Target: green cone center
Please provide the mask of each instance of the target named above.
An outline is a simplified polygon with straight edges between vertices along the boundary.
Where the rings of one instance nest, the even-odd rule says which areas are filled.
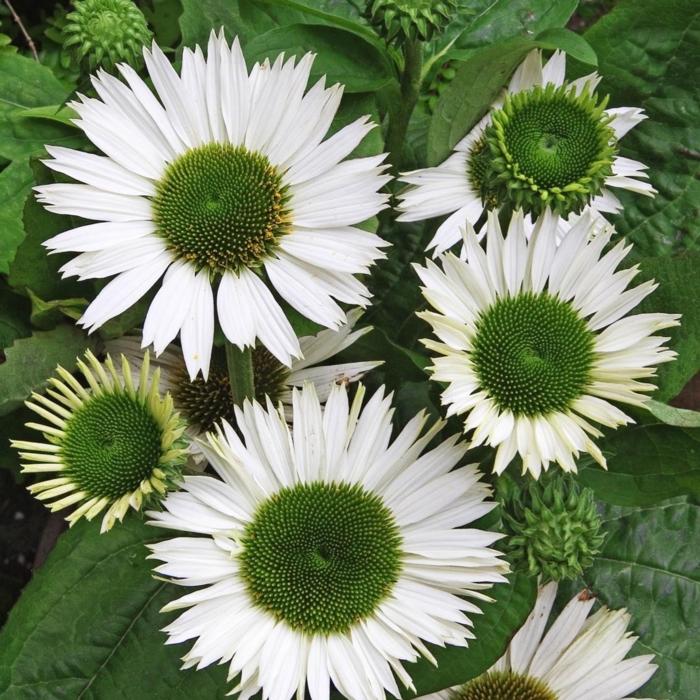
[[[309,634],[329,634],[345,632],[357,622],[370,616],[391,591],[401,572],[401,536],[392,514],[379,497],[358,485],[321,483],[317,482],[283,489],[262,504],[245,530],[242,551],[239,557],[242,575],[254,603],[294,629]]]
[[[201,431],[210,431],[223,420],[235,425],[235,416],[230,387],[230,383],[224,353],[215,348],[211,361],[208,379],[205,381],[199,374],[194,381],[190,380],[184,364],[176,373],[172,393],[176,406],[185,416],[190,424],[194,425]],[[266,395],[276,404],[282,396],[290,370],[277,360],[264,346],[258,345],[252,351],[253,370],[255,385],[255,398],[264,405]]]
[[[103,393],[92,397],[72,414],[67,423],[61,449],[63,461],[66,466],[65,475],[70,477],[89,497],[106,497],[112,500],[137,490],[142,481],[150,476],[159,463],[161,455],[162,429],[145,404],[137,398],[124,393]]]
[[[168,166],[152,201],[153,217],[158,233],[177,257],[192,262],[198,269],[206,268],[213,272],[237,271],[258,265],[275,249],[280,237],[288,231],[288,213],[285,207],[287,198],[281,176],[264,155],[248,151],[245,147],[218,143],[210,143],[189,150]]]
[[[603,101],[585,91],[578,95],[570,86],[556,87],[549,84],[507,96],[502,108],[492,114],[492,123],[485,129],[484,138],[489,154],[487,181],[497,191],[499,203],[508,203],[514,208],[523,207],[526,212],[539,213],[544,206],[550,206],[563,214],[581,210],[591,199],[602,191],[606,178],[612,175],[612,165],[615,153],[615,138]],[[470,172],[476,168],[480,154],[475,145],[469,159]]]
[[[451,700],[557,700],[557,696],[539,679],[508,671],[506,672],[491,672],[484,674],[469,682],[452,694]]]
[[[525,293],[500,299],[482,313],[477,321],[471,356],[474,369],[482,386],[502,410],[508,410],[517,415],[535,416],[565,410],[583,393],[588,383],[593,359],[594,336],[585,322],[569,304],[545,293],[538,294]]]

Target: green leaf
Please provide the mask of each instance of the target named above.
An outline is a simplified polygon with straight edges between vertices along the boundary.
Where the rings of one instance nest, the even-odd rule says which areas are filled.
[[[31,322],[34,327],[45,330],[55,327],[59,322],[67,317],[75,321],[79,319],[88,303],[87,299],[81,298],[60,299],[46,302],[34,294],[28,289],[28,294],[32,304],[31,317]]]
[[[695,0],[623,0],[586,33],[586,38],[597,54],[603,81],[598,91],[611,93],[611,106],[642,106],[649,118],[626,135],[621,143],[621,155],[639,160],[650,167],[650,181],[659,192],[654,199],[615,189],[625,208],[614,220],[618,230],[635,242],[644,255],[657,255],[691,248],[700,249],[700,179],[698,175],[700,156],[700,64],[697,47],[700,40],[700,4]]]
[[[9,289],[5,288],[4,284],[0,284],[0,351],[12,344],[15,339],[30,335],[31,331],[27,318],[29,311],[29,305],[25,299],[15,294]]]
[[[31,118],[52,121],[74,129],[79,128],[74,124],[73,120],[78,118],[78,114],[73,109],[59,105],[50,105],[46,106],[36,107],[19,110],[14,114],[19,117]]]
[[[618,505],[644,505],[656,503],[664,499],[688,494],[700,497],[700,430],[685,429],[668,425],[651,423],[624,428],[611,433],[598,444],[606,456],[608,467],[607,471],[585,459],[580,470],[580,481],[594,490],[598,499]]]
[[[91,285],[73,279],[62,279],[58,269],[76,254],[49,254],[43,242],[63,231],[79,225],[73,217],[55,214],[49,211],[37,201],[33,193],[29,192],[25,197],[23,204],[22,218],[25,235],[9,268],[8,282],[16,289],[28,293],[28,289],[39,297],[46,300],[72,298],[82,296],[89,292]],[[38,184],[47,184],[55,181],[47,167],[37,161],[32,161],[31,166],[34,173],[34,180]]]
[[[684,428],[700,428],[700,413],[692,410],[678,408],[653,400],[647,401],[646,407],[650,413],[667,425]]]
[[[16,252],[24,237],[24,231],[22,216],[25,200],[33,182],[32,170],[26,161],[16,161],[7,166],[0,174],[0,273],[8,273],[9,265],[15,257]]]
[[[212,28],[224,27],[229,39],[238,36],[245,50],[249,42],[260,35],[278,28],[298,24],[336,27],[352,32],[382,52],[383,46],[378,37],[368,28],[356,22],[318,8],[315,3],[309,6],[289,0],[182,0],[183,11],[180,21],[183,45],[206,44]]]
[[[159,610],[165,603],[185,593],[182,589],[152,578],[145,545],[173,535],[147,525],[131,514],[123,525],[118,525],[106,535],[99,535],[99,524],[82,521],[62,536],[45,563],[26,587],[0,635],[0,696],[5,700],[45,700],[49,698],[79,698],[83,700],[132,700],[145,694],[151,700],[190,700],[194,698],[223,699],[232,685],[226,682],[226,666],[213,666],[201,671],[180,669],[180,658],[188,645],[165,646],[166,636],[159,630],[176,616],[160,614]]]
[[[595,52],[585,38],[565,28],[551,28],[545,30],[536,36],[535,40],[539,47],[556,50],[557,49],[565,51],[567,55],[583,63],[597,67],[597,57]]]
[[[674,361],[663,364],[658,368],[658,376],[653,382],[659,387],[654,396],[657,400],[666,401],[676,396],[683,388],[700,370],[700,294],[700,253],[689,253],[674,257],[643,258],[639,261],[642,270],[634,282],[640,282],[653,277],[659,285],[657,289],[641,303],[635,312],[662,312],[682,314],[680,327],[665,330],[662,335],[670,337],[669,346],[679,354]]]
[[[486,671],[503,653],[510,639],[523,623],[533,607],[536,594],[536,581],[521,574],[510,575],[510,584],[497,584],[488,593],[496,602],[480,604],[484,614],[473,618],[475,639],[470,641],[468,649],[451,646],[444,648],[430,647],[438,662],[437,668],[423,658],[414,665],[407,663],[406,668],[414,681],[419,695],[441,690],[447,687],[463,683]],[[405,693],[404,697],[414,697],[413,693]]]
[[[19,407],[32,391],[41,391],[59,363],[71,370],[75,365],[76,357],[95,344],[83,332],[72,325],[61,325],[50,331],[37,331],[32,336],[17,340],[5,350],[5,360],[0,366],[0,416],[6,415]]]
[[[578,4],[578,0],[480,0],[476,2],[470,2],[469,7],[480,11],[459,35],[445,57],[466,60],[479,48],[516,37],[530,38],[547,29],[565,26]]]
[[[700,687],[700,667],[697,662],[700,657],[700,577],[698,569],[697,543],[700,536],[700,505],[677,500],[664,502],[652,507],[621,508],[607,506],[602,514],[607,536],[602,552],[584,576],[587,585],[611,608],[627,608],[632,615],[631,628],[641,637],[630,654],[655,654],[659,669],[637,695],[662,700],[677,700],[695,698]]]
[[[392,79],[392,68],[385,56],[372,45],[359,39],[357,35],[334,27],[293,24],[273,29],[250,40],[245,47],[245,56],[248,61],[262,62],[266,58],[273,60],[283,51],[287,57],[294,55],[300,57],[309,52],[317,53],[310,76],[310,85],[325,75],[329,84],[340,82],[348,93],[376,91]]]
[[[457,143],[488,110],[517,66],[534,46],[532,41],[519,38],[490,46],[477,52],[459,68],[456,75],[441,95],[435,108],[429,127],[427,149],[428,164],[432,166],[440,163],[446,158]]]
[[[49,68],[31,59],[18,54],[0,53],[0,156],[9,159],[16,159],[44,153],[44,143],[67,146],[80,144],[83,138],[76,133],[75,129],[53,121],[28,117],[22,114],[24,110],[51,105],[61,105],[69,96],[69,91],[53,74]]]

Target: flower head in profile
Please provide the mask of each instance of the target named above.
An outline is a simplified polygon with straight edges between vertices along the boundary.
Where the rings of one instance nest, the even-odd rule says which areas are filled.
[[[38,186],[38,198],[50,211],[98,221],[63,233],[45,242],[50,251],[80,253],[62,268],[64,275],[85,279],[117,276],[104,287],[78,322],[91,331],[131,306],[159,283],[144,323],[143,342],[160,354],[179,333],[189,377],[208,376],[216,316],[227,339],[237,347],[253,346],[257,337],[278,360],[287,366],[302,354],[297,337],[273,292],[313,322],[337,330],[347,317],[337,302],[366,307],[369,291],[354,275],[366,272],[382,254],[383,239],[356,227],[384,208],[388,196],[377,191],[388,181],[382,155],[345,160],[374,125],[364,116],[324,139],[340,103],[342,86],[325,87],[323,78],[306,91],[314,56],[256,64],[248,71],[237,39],[230,47],[222,36],[211,35],[206,58],[199,47],[184,50],[180,75],[155,44],[143,55],[155,92],[127,65],[118,65],[124,82],[102,71],[92,81],[99,98],[83,98],[72,105],[80,117],[76,122],[105,156],[50,146],[48,166],[79,181]]]
[[[657,668],[652,662],[653,654],[625,658],[638,638],[627,632],[631,617],[625,609],[614,611],[604,607],[588,617],[596,599],[586,589],[574,596],[550,626],[547,622],[557,594],[557,584],[553,582],[540,587],[534,609],[525,623],[513,638],[503,657],[486,673],[460,686],[419,698],[419,700],[591,700],[596,699],[625,700],[648,681]]]
[[[44,442],[12,441],[12,445],[20,451],[23,473],[50,475],[46,480],[37,481],[27,488],[53,511],[75,506],[65,519],[72,525],[81,517],[90,520],[104,511],[101,532],[109,531],[117,519],[121,521],[130,507],[138,511],[143,507],[156,505],[167,491],[179,483],[187,452],[185,441],[181,439],[185,426],[174,409],[170,395],[160,396],[158,389],[158,370],[150,375],[148,353],[144,358],[138,380],[132,381],[132,370],[124,356],[118,372],[110,356],[101,364],[89,350],[77,363],[85,380],[86,387],[62,366],[57,369],[58,376],[50,379],[46,395],[35,394],[25,404],[45,421],[26,425],[43,433]]]
[[[184,659],[186,667],[228,663],[230,679],[238,678],[239,699],[246,700],[260,691],[271,700],[303,697],[306,687],[313,700],[328,698],[331,681],[345,697],[382,700],[387,692],[399,697],[397,678],[408,688],[413,684],[402,664],[432,655],[424,642],[466,646],[471,634],[469,616],[480,611],[478,603],[489,600],[482,590],[503,579],[506,568],[492,544],[500,534],[462,527],[490,511],[495,504],[486,500],[490,492],[473,465],[457,467],[467,448],[453,437],[426,451],[427,445],[444,424],[438,423],[424,432],[427,415],[416,415],[392,441],[392,401],[379,390],[362,409],[362,387],[350,403],[346,387],[335,385],[323,409],[311,383],[293,393],[293,428],[289,428],[283,412],[248,401],[235,413],[242,440],[227,422],[202,448],[219,477],[186,476],[182,492],[169,495],[162,512],[152,513],[153,524],[199,535],[182,536],[152,545],[152,557],[163,562],[155,572],[185,586],[202,587],[166,605],[167,610],[187,609],[165,629],[171,643],[196,640]]]
[[[363,313],[358,308],[348,312],[348,321],[338,330],[326,329],[314,335],[298,338],[304,359],[294,359],[290,368],[282,364],[263,345],[257,344],[252,351],[252,359],[256,397],[259,402],[264,404],[268,395],[274,405],[281,401],[288,419],[292,418],[292,389],[308,382],[313,383],[320,401],[325,402],[335,384],[358,381],[364,374],[382,364],[382,361],[362,361],[327,365],[323,363],[351,345],[371,330],[371,326],[355,330],[355,325]],[[191,381],[185,366],[181,350],[176,345],[169,345],[158,359],[150,361],[161,370],[160,381],[161,389],[169,392],[173,397],[175,407],[189,423],[188,434],[195,439],[224,420],[235,425],[235,415],[224,351],[214,347],[208,380],[198,377]],[[108,350],[113,354],[123,353],[133,366],[138,367],[143,357],[138,336],[125,336],[107,343]],[[191,443],[192,449],[199,453],[196,443]]]
[[[455,147],[454,153],[438,166],[404,173],[401,179],[410,185],[401,195],[399,220],[414,221],[447,215],[428,247],[440,254],[461,240],[461,230],[466,222],[475,227],[485,211],[505,207],[510,210],[521,208],[534,218],[548,208],[560,214],[560,236],[586,211],[597,217],[619,211],[622,205],[610,188],[620,188],[651,196],[656,192],[648,182],[644,164],[617,155],[618,141],[646,117],[640,108],[607,108],[607,99],[601,99],[594,93],[601,77],[594,73],[571,82],[565,80],[565,54],[557,50],[544,66],[540,51],[532,51],[516,70],[505,92],[479,122]]]
[[[437,353],[431,378],[449,385],[441,395],[450,415],[464,415],[466,431],[474,430],[472,441],[497,448],[494,469],[500,474],[517,453],[535,479],[554,461],[567,471],[576,471],[575,458],[585,451],[604,467],[605,459],[592,439],[602,434],[591,422],[614,428],[633,421],[615,403],[642,406],[654,385],[647,380],[656,374],[656,365],[674,359],[675,353],[665,347],[666,337],[654,335],[656,331],[678,325],[678,315],[661,313],[626,315],[658,286],[651,280],[627,290],[639,267],[615,271],[631,248],[621,241],[604,253],[613,231],[610,226],[591,241],[589,216],[582,216],[557,248],[557,217],[548,211],[538,221],[528,242],[522,212],[515,213],[504,239],[495,212],[489,213],[486,252],[481,248],[472,227],[464,235],[465,261],[448,252],[436,264],[431,261],[416,269],[422,281],[424,297],[435,310],[420,314],[432,327],[440,341],[424,340],[426,346]]]

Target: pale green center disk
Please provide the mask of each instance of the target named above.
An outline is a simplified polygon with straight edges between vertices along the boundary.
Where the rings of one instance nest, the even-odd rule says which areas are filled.
[[[92,397],[76,410],[67,423],[61,447],[61,454],[65,467],[65,473],[88,497],[104,497],[114,500],[126,494],[136,491],[143,480],[149,477],[159,464],[163,431],[149,410],[138,398],[122,393],[104,393]]]
[[[242,576],[254,603],[296,630],[309,634],[328,634],[345,632],[358,622],[370,616],[390,593],[401,572],[401,536],[393,515],[378,496],[357,485],[314,482],[283,489],[262,504],[245,530],[242,552],[239,556]]]
[[[289,214],[285,207],[288,197],[280,175],[264,155],[248,151],[245,147],[218,143],[210,143],[189,150],[168,166],[152,201],[153,217],[157,231],[178,258],[192,262],[198,269],[205,268],[213,272],[237,271],[259,265],[276,247],[280,237],[287,233]]]
[[[589,381],[593,358],[594,335],[570,304],[545,293],[536,294],[524,293],[500,299],[482,313],[477,321],[471,357],[475,372],[482,386],[501,410],[507,410],[517,415],[534,416],[567,410],[574,400],[582,395]]]
[[[208,379],[204,380],[199,374],[196,379],[191,381],[184,365],[180,368],[175,376],[175,385],[173,389],[173,397],[178,409],[184,413],[190,423],[195,425],[202,431],[208,431],[223,420],[235,425],[235,416],[225,355],[219,348],[215,348],[211,362]],[[252,358],[256,400],[265,405],[267,395],[276,406],[283,393],[290,370],[276,359],[263,345],[257,345],[252,352]]]
[[[490,672],[476,678],[452,694],[451,700],[557,700],[557,696],[542,682],[538,679],[508,671],[509,672]]]

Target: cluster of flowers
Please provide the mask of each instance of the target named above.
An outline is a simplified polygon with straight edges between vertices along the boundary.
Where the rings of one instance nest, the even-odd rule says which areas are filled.
[[[113,277],[78,321],[91,332],[129,307],[160,282],[143,323],[142,336],[114,340],[104,363],[91,354],[78,362],[84,382],[63,368],[28,404],[44,421],[32,424],[45,441],[17,442],[28,472],[50,475],[29,488],[55,511],[73,505],[68,521],[102,515],[106,532],[132,508],[147,511],[152,524],[190,534],[151,545],[157,573],[194,590],[166,606],[184,612],[166,628],[170,644],[195,639],[184,667],[226,663],[238,697],[291,698],[328,699],[331,683],[349,699],[400,697],[398,682],[414,687],[404,663],[434,657],[426,644],[468,646],[473,616],[491,599],[482,591],[505,579],[508,567],[493,544],[502,534],[466,527],[496,506],[476,464],[460,465],[470,444],[495,448],[494,472],[500,475],[516,457],[535,480],[553,464],[570,473],[583,452],[605,467],[597,424],[615,428],[632,420],[614,404],[643,405],[656,365],[674,358],[656,332],[679,322],[668,313],[626,315],[655,288],[653,281],[629,288],[638,268],[618,269],[631,246],[609,244],[613,231],[601,216],[621,208],[610,187],[653,195],[640,163],[616,156],[618,139],[644,118],[639,109],[608,109],[596,95],[597,75],[566,83],[564,54],[557,52],[544,66],[538,50],[528,56],[499,100],[442,165],[404,174],[399,219],[414,221],[449,214],[430,245],[438,258],[415,268],[430,310],[421,313],[437,337],[422,341],[435,355],[431,378],[442,383],[447,415],[462,415],[469,444],[456,436],[434,442],[445,424],[419,413],[393,436],[392,397],[381,388],[363,405],[363,385],[349,397],[348,385],[380,362],[321,365],[367,332],[353,329],[371,295],[357,275],[368,273],[387,243],[359,226],[387,206],[385,155],[348,158],[374,125],[364,116],[325,138],[341,101],[342,87],[319,81],[306,90],[314,56],[246,65],[239,43],[212,33],[207,51],[185,49],[179,75],[156,44],[143,54],[153,91],[132,67],[118,65],[123,80],[100,70],[92,82],[96,95],[74,103],[78,124],[103,155],[50,146],[47,166],[79,182],[38,186],[38,197],[50,211],[97,221],[59,234],[45,243],[51,251],[79,253],[61,271],[81,279]],[[594,599],[586,591],[574,597],[545,634],[557,584],[542,585],[535,608],[501,660],[487,673],[436,698],[623,699],[646,682],[655,669],[648,655],[624,660],[633,643],[627,614],[601,608],[589,618]],[[233,407],[225,361],[214,341],[216,321],[229,348],[252,348],[257,398]],[[284,306],[329,329],[298,339]],[[206,461],[216,475],[195,472]],[[152,344],[157,360],[141,352]]]

